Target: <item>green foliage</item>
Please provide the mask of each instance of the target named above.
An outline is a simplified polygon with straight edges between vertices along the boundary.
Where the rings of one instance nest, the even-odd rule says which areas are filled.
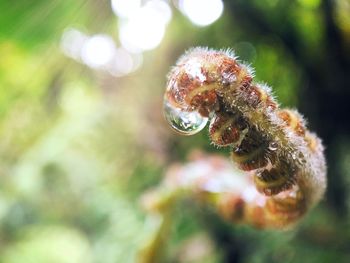
[[[45,263],[94,262],[135,262],[138,248],[152,235],[153,229],[147,225],[145,213],[140,209],[139,200],[142,193],[159,182],[170,163],[184,160],[196,148],[225,153],[208,145],[207,133],[186,139],[180,138],[167,127],[161,112],[166,73],[177,57],[188,47],[200,45],[222,48],[233,47],[241,57],[253,65],[258,79],[267,81],[283,104],[292,107],[301,104],[309,115],[312,125],[320,128],[333,125],[317,120],[317,101],[304,103],[302,95],[310,91],[307,76],[311,71],[297,59],[296,54],[304,54],[307,59],[315,59],[317,66],[325,54],[326,27],[321,9],[322,1],[309,0],[291,1],[226,1],[224,16],[209,28],[196,28],[176,11],[161,47],[144,55],[144,66],[137,73],[117,79],[107,73],[91,69],[64,56],[59,47],[59,42],[64,29],[71,26],[83,28],[87,33],[104,32],[115,38],[115,18],[112,14],[109,1],[30,0],[11,1],[1,0],[0,5],[0,250],[0,262],[8,263],[31,262]],[[343,175],[349,173],[349,134],[340,129],[344,135],[330,142],[331,160],[340,160],[341,176],[330,175],[331,184],[342,187],[332,187],[327,200],[344,200],[345,206],[334,206],[335,201],[325,202],[294,231],[285,233],[266,232],[239,226],[229,226],[218,219],[212,223],[202,220],[209,213],[187,199],[176,208],[171,234],[167,241],[168,259],[186,263],[185,249],[204,246],[208,252],[192,262],[225,262],[229,250],[235,250],[235,262],[349,262],[348,244],[350,234],[348,209],[350,200],[345,193],[349,191],[349,180]],[[271,32],[258,32],[236,16],[233,4],[237,3],[260,12],[271,28]],[[280,22],[281,17],[287,17],[300,40],[300,53],[292,51],[280,34],[285,25]],[[345,39],[349,40],[350,22],[342,7],[347,6],[348,1],[338,0],[334,16]],[[222,241],[216,227],[224,229],[235,242],[232,246],[221,247]],[[324,75],[326,71],[322,68],[316,77]],[[327,129],[322,133],[331,138]]]

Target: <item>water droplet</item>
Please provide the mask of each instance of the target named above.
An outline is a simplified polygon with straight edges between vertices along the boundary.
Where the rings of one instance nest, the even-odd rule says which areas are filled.
[[[165,117],[167,121],[172,128],[179,133],[183,135],[193,135],[201,131],[206,125],[209,119],[201,116],[197,111],[188,111],[172,106],[165,97],[163,108]]]
[[[268,150],[274,151],[278,149],[278,143],[274,141],[270,143],[268,148],[270,149]]]
[[[237,79],[236,75],[230,72],[223,72],[222,75],[222,81],[224,85],[228,85],[236,81],[237,81]]]
[[[269,105],[268,107],[267,105],[267,110],[268,112],[272,112],[274,109],[275,108],[271,105]]]
[[[186,92],[186,91],[183,87],[179,87],[177,82],[175,80],[168,85],[167,90],[166,92],[170,94],[176,102],[176,103],[180,104],[184,104],[184,99]]]

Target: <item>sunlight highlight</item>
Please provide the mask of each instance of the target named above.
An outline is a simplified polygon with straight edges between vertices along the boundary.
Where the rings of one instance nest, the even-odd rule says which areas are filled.
[[[87,36],[78,30],[73,28],[69,28],[64,31],[64,32],[62,36],[60,45],[62,50],[64,54],[74,59],[79,60],[80,58],[81,50],[85,42],[88,38]]]
[[[111,0],[111,6],[114,13],[119,17],[123,18],[127,18],[133,15],[133,13],[141,7],[141,0]]]
[[[161,42],[164,36],[167,23],[171,20],[172,13],[168,3],[160,0],[153,0],[147,2],[145,5],[138,9],[127,19],[120,21],[119,28],[119,36],[122,46],[127,50],[134,53],[138,53],[156,48]]]
[[[208,0],[204,1],[200,0],[179,0],[179,6],[180,10],[190,19],[193,24],[200,26],[207,26],[215,22],[222,14],[224,7],[222,0]]]
[[[84,44],[81,51],[81,57],[83,62],[89,66],[93,68],[97,68],[101,67],[105,65],[112,60],[115,54],[115,45],[113,40],[109,35],[96,35],[89,38]]]

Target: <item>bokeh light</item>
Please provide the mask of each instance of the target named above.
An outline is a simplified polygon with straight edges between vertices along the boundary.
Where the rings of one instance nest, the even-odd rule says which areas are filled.
[[[199,26],[207,26],[215,22],[222,14],[224,7],[222,0],[208,0],[204,1],[198,0],[179,0],[179,6],[180,10],[191,20],[191,22]]]
[[[116,77],[120,77],[133,72],[140,68],[143,62],[143,57],[142,53],[131,53],[123,47],[117,47],[113,39],[109,35],[101,34],[90,36],[90,37],[77,29],[73,28],[67,28],[62,35],[60,46],[64,54],[80,62],[85,64],[91,68],[105,71]]]
[[[111,3],[112,9],[114,13],[118,16],[122,18],[126,18],[129,17],[137,10],[141,7],[141,0],[112,0]]]
[[[119,31],[120,40],[124,48],[125,48],[131,52],[139,52],[153,49],[159,45],[164,35],[165,31],[164,26],[151,17],[144,19],[138,17],[134,17],[136,18],[121,25]]]
[[[129,19],[125,21],[121,21],[119,28],[119,34],[120,40],[124,48],[131,52],[136,52],[136,53],[156,48],[161,42],[165,33],[166,24],[168,23],[171,17],[171,10],[169,6],[166,2],[160,1],[150,1],[142,7],[135,12]]]
[[[88,38],[85,34],[76,29],[72,28],[67,28],[63,33],[62,38],[61,36],[61,41],[60,45],[62,50],[66,55],[75,59],[78,60],[80,59],[81,51],[82,48],[85,42]]]
[[[172,16],[172,12],[170,7],[168,3],[162,0],[151,0],[147,2],[146,1],[145,8],[150,10],[150,12],[153,12],[153,15],[156,16],[159,21],[161,21],[166,24],[170,22]]]
[[[121,48],[117,48],[115,52],[115,55],[113,59],[109,64],[107,68],[110,73],[115,76],[122,76],[127,74],[133,71],[135,67],[135,64],[132,55],[128,53],[125,49]]]
[[[106,35],[96,35],[89,38],[84,44],[81,51],[81,57],[84,63],[93,68],[98,68],[103,66],[110,62],[114,56],[115,52],[115,44],[113,40],[110,36]]]

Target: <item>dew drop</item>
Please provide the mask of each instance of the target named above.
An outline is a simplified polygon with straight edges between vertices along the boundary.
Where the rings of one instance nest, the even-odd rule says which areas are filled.
[[[236,75],[230,72],[228,73],[229,72],[226,72],[222,73],[222,79],[223,85],[228,85],[236,81],[237,81],[237,79]]]
[[[278,143],[274,141],[270,143],[268,148],[270,149],[268,150],[275,151],[278,149]]]
[[[174,130],[183,135],[193,135],[201,131],[206,125],[209,119],[201,116],[197,111],[188,111],[172,106],[165,97],[163,106],[164,114],[165,118],[169,124]]]

